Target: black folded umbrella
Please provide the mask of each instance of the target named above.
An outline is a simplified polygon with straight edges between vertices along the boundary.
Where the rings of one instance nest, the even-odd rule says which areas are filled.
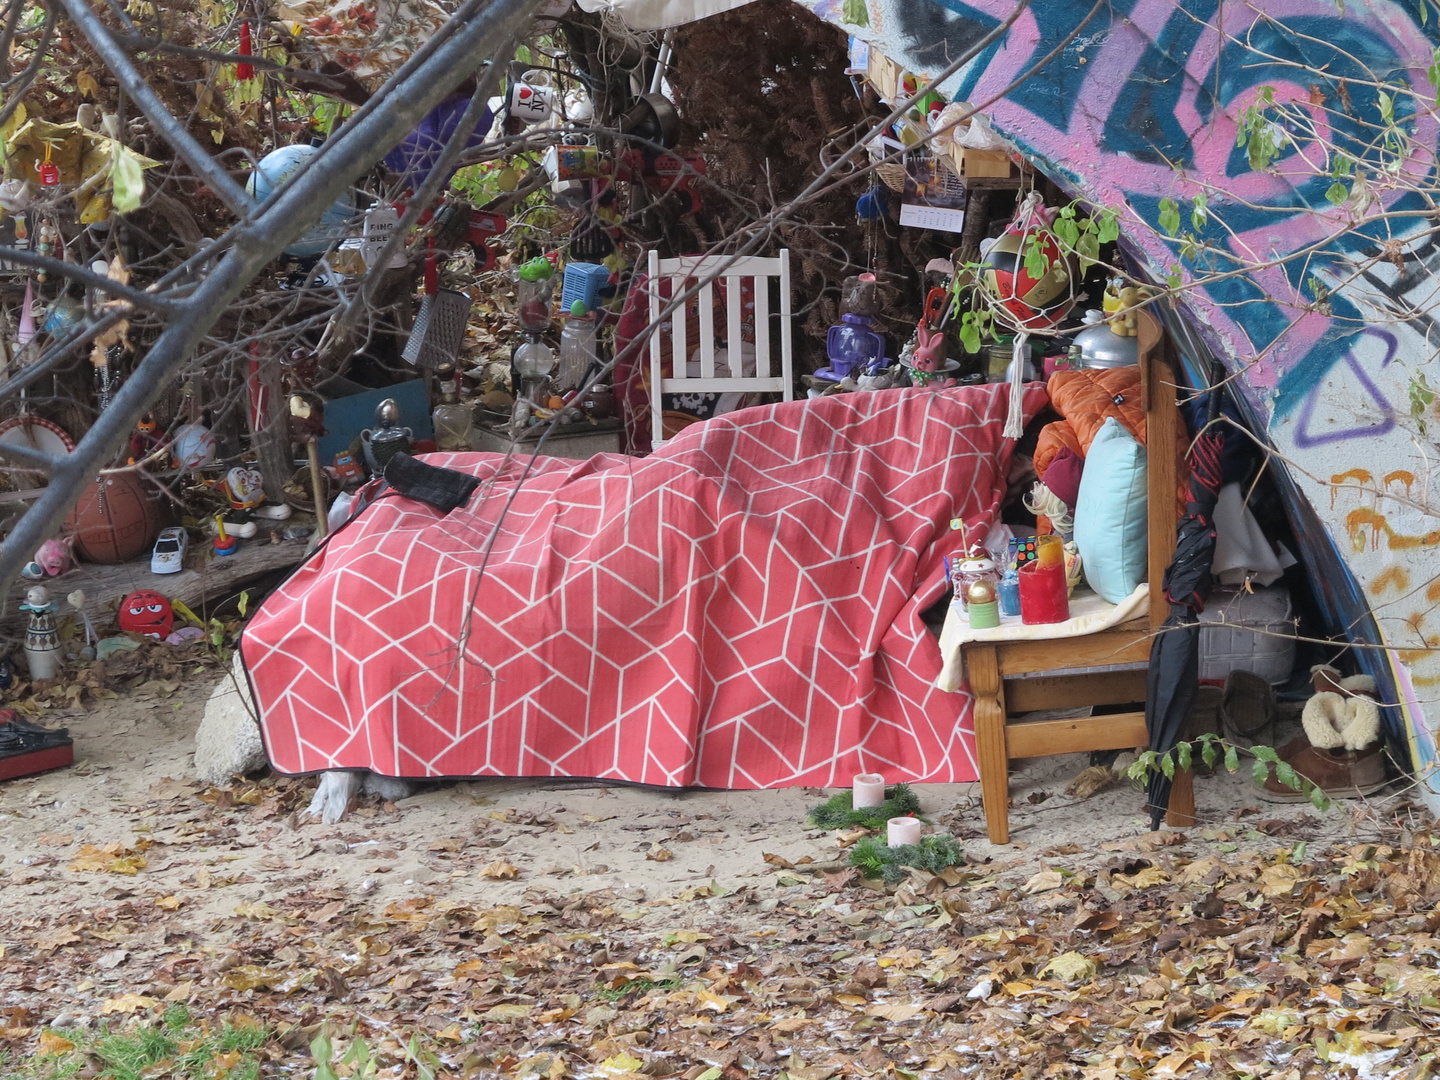
[[[1164,755],[1179,743],[1198,688],[1199,613],[1203,610],[1211,588],[1211,572],[1215,543],[1213,516],[1222,477],[1223,430],[1216,423],[1222,396],[1223,368],[1215,366],[1205,428],[1196,438],[1189,453],[1190,491],[1186,511],[1178,524],[1176,550],[1164,577],[1164,591],[1171,610],[1152,644],[1147,677],[1146,719],[1150,749]],[[1158,769],[1149,782],[1148,800],[1152,829],[1158,829],[1168,809],[1173,781]]]

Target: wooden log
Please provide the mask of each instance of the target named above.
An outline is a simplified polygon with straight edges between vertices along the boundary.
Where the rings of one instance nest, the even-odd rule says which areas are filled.
[[[192,541],[184,570],[170,575],[151,574],[149,552],[139,559],[116,565],[81,564],[63,575],[40,582],[20,579],[12,585],[0,615],[0,634],[19,638],[29,616],[18,609],[27,589],[39,583],[46,586],[52,600],[60,604],[60,617],[72,612],[64,598],[76,589],[84,590],[86,597],[85,609],[100,636],[112,631],[115,610],[123,597],[136,589],[149,588],[186,605],[203,617],[206,603],[237,591],[246,584],[275,571],[297,566],[303,558],[308,544],[304,539],[271,543],[266,539],[244,540],[235,556],[215,557],[208,545]]]

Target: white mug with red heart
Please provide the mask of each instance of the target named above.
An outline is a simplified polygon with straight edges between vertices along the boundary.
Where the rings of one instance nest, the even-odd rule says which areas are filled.
[[[552,85],[550,73],[533,69],[525,72],[518,80],[511,83],[507,96],[508,114],[529,123],[538,123],[548,118],[554,111],[558,95],[556,88]]]

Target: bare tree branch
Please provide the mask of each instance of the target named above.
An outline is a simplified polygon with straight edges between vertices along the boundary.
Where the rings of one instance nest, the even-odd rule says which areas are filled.
[[[440,44],[428,43],[422,63],[407,65],[407,76],[365,108],[292,181],[276,192],[254,216],[232,231],[233,245],[187,300],[177,306],[177,313],[76,448],[53,468],[49,485],[0,546],[0,584],[11,581],[38,545],[59,526],[81,487],[122,447],[135,420],[154,402],[223,313],[259,273],[314,220],[314,208],[329,206],[419,123],[475,66],[477,57],[492,57],[532,16],[541,0],[491,0],[472,4],[448,22]],[[81,14],[92,31],[98,23],[86,8]],[[70,11],[81,0],[62,0]],[[116,50],[113,40],[100,28],[100,34]]]

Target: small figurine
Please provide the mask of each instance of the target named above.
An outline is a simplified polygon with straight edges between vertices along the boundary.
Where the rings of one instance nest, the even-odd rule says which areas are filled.
[[[80,651],[80,658],[87,660],[93,660],[96,656],[96,637],[90,617],[84,609],[86,596],[83,590],[73,590],[66,598],[69,605],[77,614],[81,621],[85,632],[85,645]]]
[[[48,590],[43,586],[35,586],[28,590],[25,603],[19,606],[21,610],[30,612],[30,617],[25,636],[24,649],[32,681],[54,679],[58,673],[60,665],[60,645],[54,614],[57,606],[49,600]]]
[[[46,577],[55,577],[67,572],[73,566],[73,537],[46,540],[37,550],[34,560],[26,565],[21,571],[22,576],[34,580],[42,580]]]
[[[173,629],[174,617],[172,605],[167,599],[154,590],[142,589],[129,594],[122,599],[117,615],[117,622],[122,631],[136,633],[159,640],[165,638]]]
[[[169,467],[169,455],[162,452],[157,454],[161,449],[163,444],[159,434],[157,421],[152,414],[147,412],[137,423],[136,428],[129,439],[129,456],[127,464],[132,465],[145,461],[155,454],[154,460],[147,463],[164,469]]]
[[[361,431],[360,439],[364,458],[367,466],[374,475],[383,475],[385,466],[392,457],[401,452],[409,453],[413,448],[413,433],[410,428],[399,427],[400,415],[398,406],[394,399],[388,398],[380,402],[375,411],[375,428]]]
[[[262,474],[254,468],[234,467],[228,471],[220,486],[229,500],[230,509],[224,513],[224,527],[229,533],[241,538],[252,538],[257,530],[253,512],[264,500],[265,495]]]
[[[14,661],[8,653],[0,657],[0,691],[10,689],[14,683],[15,675]]]
[[[842,286],[842,315],[840,324],[830,327],[827,333],[826,348],[829,364],[815,372],[815,378],[837,382],[863,375],[874,375],[885,363],[886,343],[884,337],[875,331],[875,317],[879,310],[878,285],[874,274],[867,273],[846,278]]]
[[[982,544],[976,543],[971,548],[966,557],[954,563],[954,585],[956,598],[960,600],[962,607],[968,605],[969,587],[979,582],[986,582],[994,590],[999,583],[1001,576],[994,559]]]

